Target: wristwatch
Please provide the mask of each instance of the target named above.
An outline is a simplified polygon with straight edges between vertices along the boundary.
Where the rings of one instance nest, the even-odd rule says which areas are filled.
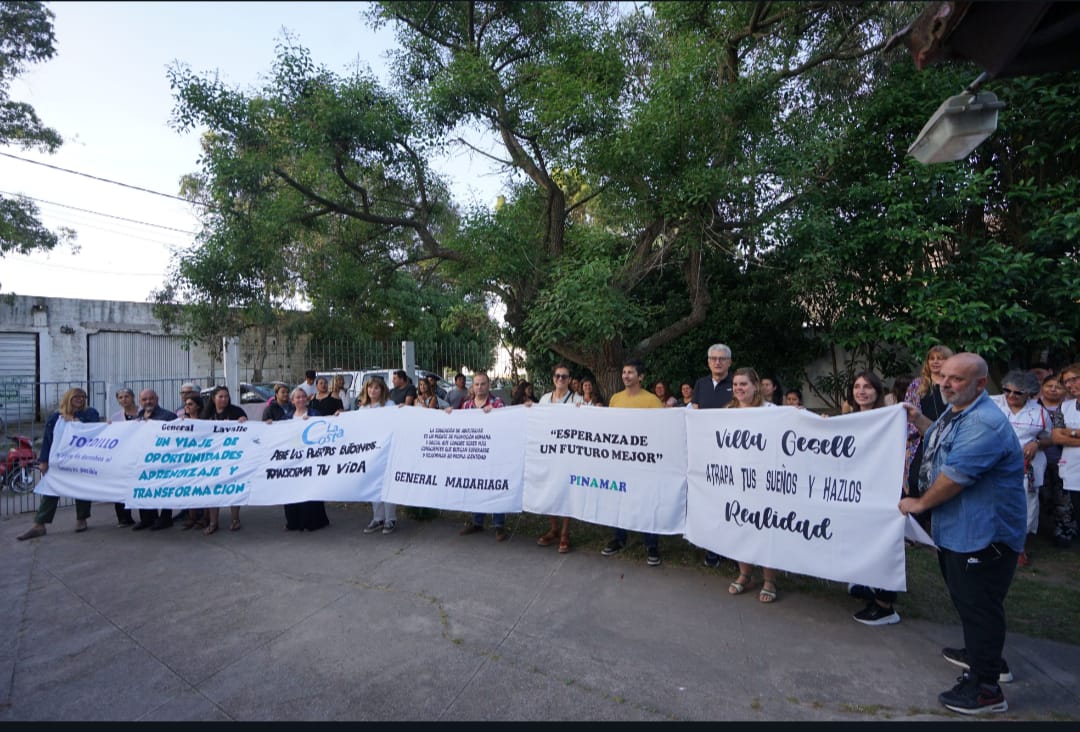
[[[1077,430],[1074,429],[1070,431],[1070,437],[1073,438],[1077,438]]]

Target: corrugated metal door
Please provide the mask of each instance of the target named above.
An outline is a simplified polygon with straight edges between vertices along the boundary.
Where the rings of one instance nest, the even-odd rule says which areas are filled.
[[[136,393],[145,388],[154,388],[168,403],[176,389],[176,381],[190,377],[190,353],[183,348],[183,338],[179,336],[167,336],[138,333],[102,331],[88,335],[88,381],[104,381],[112,405],[111,397],[117,387],[126,386],[133,389]],[[170,403],[161,406],[169,407]]]
[[[35,386],[38,379],[38,348],[37,333],[0,333],[0,413],[6,423],[14,429],[23,422],[33,420],[35,400]]]

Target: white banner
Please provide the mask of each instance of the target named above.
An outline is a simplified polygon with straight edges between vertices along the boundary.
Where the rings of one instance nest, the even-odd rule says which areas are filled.
[[[904,460],[905,412],[898,406],[827,419],[797,409],[683,410],[592,409],[556,406],[453,412],[415,408],[360,410],[339,416],[263,424],[190,420],[104,424],[60,423],[54,436],[50,468],[36,492],[149,508],[187,508],[249,504],[274,505],[311,500],[368,501],[381,499],[398,504],[483,513],[527,512],[561,516],[642,532],[685,535],[693,543],[730,558],[797,573],[894,590],[906,589],[903,543],[906,522],[897,509]]]
[[[835,580],[900,591],[906,590],[904,540],[905,520],[897,508],[901,492],[907,417],[901,405],[826,419],[796,408],[687,410],[688,453],[687,540],[727,557],[753,564]]]
[[[522,511],[522,476],[526,409],[522,407],[498,408],[485,413],[481,410],[456,410],[449,414],[442,410],[406,407],[394,410],[394,440],[382,499],[394,504],[483,513],[509,513]]]
[[[133,508],[190,508],[247,504],[252,489],[251,482],[262,460],[261,449],[254,438],[265,425],[193,420],[177,420],[169,422],[67,423],[56,431],[49,459],[49,469],[37,492],[108,502],[121,502]]]
[[[560,405],[529,408],[528,439],[525,455],[525,483],[524,510],[535,513],[572,517],[593,523],[649,533],[682,534],[686,519],[686,461],[684,409],[599,409]]]
[[[255,505],[276,505],[309,500],[344,501],[380,501],[394,426],[393,409],[363,409],[348,412],[336,417],[313,417],[278,421],[268,425],[260,423],[260,449],[266,457],[259,462],[258,476],[249,503]]]

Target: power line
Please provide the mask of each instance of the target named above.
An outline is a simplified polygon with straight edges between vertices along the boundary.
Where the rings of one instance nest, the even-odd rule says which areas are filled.
[[[209,208],[213,207],[210,205],[190,200],[177,196],[160,192],[145,188],[104,178],[81,172],[22,157],[5,152],[0,152],[2,156],[52,169],[127,188],[163,197]]]
[[[50,205],[99,216],[114,219],[121,221],[177,232],[188,235],[195,236],[197,232],[192,232],[176,228],[127,218],[59,203],[36,198],[35,197],[3,191],[0,191],[0,195],[6,195],[25,198],[38,203]]]

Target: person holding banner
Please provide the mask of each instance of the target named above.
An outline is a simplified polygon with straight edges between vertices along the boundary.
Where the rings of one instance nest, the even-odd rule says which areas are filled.
[[[553,369],[553,390],[542,395],[537,403],[541,405],[573,405],[577,406],[583,404],[583,397],[571,391],[569,385],[571,376],[569,367],[559,362]],[[549,516],[550,530],[537,539],[538,546],[548,546],[558,540],[558,553],[566,553],[570,551],[569,517]],[[532,406],[529,402],[525,406]]]
[[[496,395],[490,393],[490,381],[487,373],[479,372],[473,376],[473,398],[465,400],[462,404],[461,409],[479,409],[486,413],[495,408],[501,408],[505,406],[501,398]],[[505,528],[505,514],[492,514],[492,524],[495,530],[495,537],[497,542],[504,542],[510,537]],[[461,536],[482,532],[485,513],[474,513],[471,522],[467,523],[459,532]],[[451,411],[448,406],[447,411]]]
[[[1013,680],[1002,655],[1006,633],[1005,600],[1024,544],[1027,516],[1024,482],[1024,461],[1022,448],[1006,416],[993,404],[985,390],[988,377],[987,363],[975,353],[961,353],[947,359],[941,368],[941,394],[950,407],[933,423],[913,405],[905,404],[909,420],[923,435],[923,459],[918,471],[919,491],[900,500],[898,507],[903,515],[920,514],[933,508],[932,537],[937,546],[940,569],[962,626],[965,648],[943,648],[943,658],[965,671],[953,688],[940,694],[938,699],[947,709],[966,714],[1003,712],[1009,709],[999,683]]]
[[[46,422],[38,459],[40,472],[44,476],[48,470],[48,464],[55,431],[59,421],[93,423],[100,422],[100,416],[95,408],[87,406],[88,397],[85,390],[76,387],[68,389],[61,398],[58,410],[51,415]],[[18,536],[17,540],[22,541],[46,535],[46,525],[52,522],[59,503],[59,496],[42,495],[31,529]],[[91,514],[91,501],[76,499],[76,533],[84,532],[88,529],[87,520]]]
[[[161,407],[159,403],[159,395],[152,389],[145,389],[140,392],[139,397],[141,408],[138,418],[141,421],[173,421],[177,419],[175,412]],[[157,509],[144,509],[139,509],[140,521],[132,527],[135,531],[146,529],[156,531],[170,528],[173,524],[172,509],[161,509],[160,514]]]
[[[726,408],[730,402],[732,397],[732,378],[729,373],[732,360],[732,350],[725,344],[717,343],[707,348],[707,363],[710,374],[702,377],[694,384],[690,408],[699,409]],[[718,554],[707,550],[703,562],[706,567],[713,568],[719,567],[721,558]]]
[[[324,502],[316,500],[285,504],[283,508],[286,521],[285,530],[292,531],[315,531],[329,525]],[[280,419],[298,419],[305,420],[311,417],[323,416],[319,411],[309,406],[309,399],[305,391],[297,387],[292,392],[290,396],[293,409],[289,415]],[[319,377],[324,384],[326,380]]]
[[[611,396],[609,403],[610,408],[665,408],[664,403],[653,393],[643,388],[642,382],[645,374],[645,366],[640,360],[632,359],[623,362],[621,376],[625,389]],[[662,561],[659,550],[659,534],[642,533],[643,541],[646,548],[648,566],[659,566]],[[626,545],[628,534],[625,529],[615,528],[611,540],[601,551],[602,556],[612,556],[622,551]]]
[[[138,419],[139,413],[133,390],[126,387],[121,387],[116,391],[115,396],[121,409],[111,415],[107,421],[111,423]],[[114,502],[114,509],[118,523],[118,527],[134,526],[136,522],[133,518],[131,510],[126,508],[123,502]]]
[[[381,376],[371,376],[365,381],[358,405],[358,409],[383,408],[389,403],[394,404],[390,399],[390,392]],[[373,517],[367,526],[363,529],[363,533],[368,534],[381,531],[382,534],[392,534],[396,528],[396,504],[379,501],[372,501]],[[398,380],[396,371],[393,379]]]
[[[214,388],[203,415],[203,419],[222,421],[233,421],[242,422],[247,421],[247,417],[243,409],[231,403],[230,393],[226,386],[220,385]],[[220,507],[208,508],[208,524],[204,530],[204,535],[211,535],[218,530]],[[230,514],[231,518],[230,531],[239,531],[242,527],[239,519],[240,511],[240,506],[230,506]],[[309,372],[313,378],[315,372]]]
[[[291,418],[294,410],[294,408],[290,400],[290,388],[285,383],[279,383],[275,386],[274,395],[274,399],[265,407],[261,416],[262,421],[268,424],[277,421]]]
[[[755,370],[749,367],[744,367],[736,370],[732,379],[732,398],[726,408],[731,409],[761,407],[774,407],[774,403],[765,401],[760,390],[760,380]],[[776,576],[776,569],[763,567],[763,584],[758,597],[761,603],[772,603],[777,599]],[[728,587],[729,594],[736,595],[741,594],[751,585],[754,566],[748,563],[738,562],[739,575]]]
[[[866,607],[853,615],[854,620],[865,625],[875,626],[899,623],[900,617],[893,606],[898,593],[892,591],[858,585],[854,585],[848,589],[851,595],[868,601]],[[874,372],[864,371],[856,374],[849,391],[848,400],[853,412],[867,411],[885,406],[886,391],[880,378]],[[901,478],[900,493],[903,496],[903,482]]]
[[[205,407],[204,402],[200,394],[196,391],[187,395],[184,400],[179,418],[183,420],[190,419],[200,419]],[[181,529],[185,531],[193,529],[205,529],[206,525],[205,517],[209,509],[201,508],[187,509]]]

